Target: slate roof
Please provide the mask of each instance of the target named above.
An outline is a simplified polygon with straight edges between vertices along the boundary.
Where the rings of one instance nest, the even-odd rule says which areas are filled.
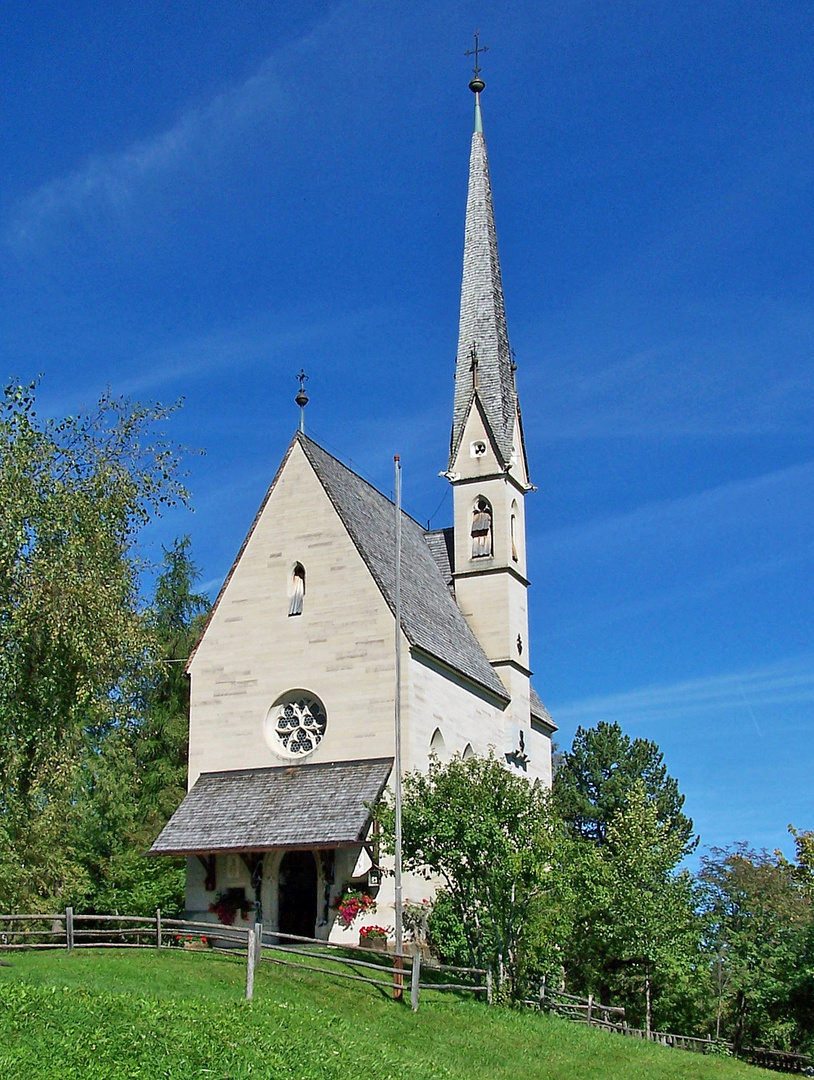
[[[518,411],[513,362],[508,336],[486,147],[482,131],[476,130],[472,136],[466,217],[463,268],[453,421],[450,446],[449,469],[453,467],[474,395],[478,396],[503,465],[508,465],[511,459],[515,419]],[[477,354],[477,388],[475,382],[472,361],[473,347]]]
[[[539,721],[553,732],[558,729],[551,715],[543,704],[534,688],[530,686],[530,711],[532,718]]]
[[[201,774],[149,851],[149,855],[173,855],[230,851],[260,851],[281,848],[352,846],[365,840],[370,820],[369,807],[379,799],[392,769],[392,758],[364,760],[284,766]]]
[[[489,662],[481,646],[453,598],[433,556],[424,528],[402,511],[402,628],[409,642],[491,692],[504,703],[508,701],[507,691]],[[395,516],[392,502],[302,433],[295,435],[390,608],[395,612]]]
[[[454,530],[451,526],[443,529],[426,532],[424,537],[433,558],[438,568],[442,578],[451,591],[453,587],[454,555]]]

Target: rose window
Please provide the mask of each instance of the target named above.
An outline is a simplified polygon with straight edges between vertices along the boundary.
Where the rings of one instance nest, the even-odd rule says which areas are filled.
[[[315,750],[323,738],[327,723],[327,718],[324,706],[314,695],[304,691],[293,691],[282,696],[270,709],[265,722],[265,734],[271,748],[284,756],[296,758],[310,754]]]

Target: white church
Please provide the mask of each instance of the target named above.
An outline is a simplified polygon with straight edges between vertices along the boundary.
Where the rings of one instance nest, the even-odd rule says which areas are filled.
[[[187,855],[187,918],[217,920],[209,907],[225,894],[250,904],[267,929],[322,938],[342,937],[334,906],[348,884],[378,894],[377,923],[393,923],[393,879],[381,875],[369,811],[392,777],[395,733],[395,508],[391,501],[300,431],[295,434],[212,609],[208,623],[187,665],[191,683],[188,794],[154,844],[150,855]],[[476,96],[466,215],[459,335],[450,449],[446,473],[454,494],[454,526],[430,532],[402,512],[401,659],[401,725],[403,770],[425,769],[433,752],[441,759],[495,752],[516,773],[550,786],[553,721],[530,684],[524,501],[530,485],[514,369],[508,338],[480,101],[484,84],[477,74],[469,86]]]

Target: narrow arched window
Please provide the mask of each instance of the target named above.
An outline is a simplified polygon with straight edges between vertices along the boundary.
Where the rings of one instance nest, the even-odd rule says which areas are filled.
[[[517,504],[513,501],[510,519],[510,529],[511,553],[513,561],[518,562],[519,560],[517,538]]]
[[[471,532],[472,540],[472,557],[474,558],[492,555],[493,550],[492,527],[492,509],[488,501],[482,497],[478,497],[474,506]]]
[[[289,616],[294,616],[302,614],[305,591],[305,570],[301,563],[297,563],[294,568],[292,575],[290,603],[289,608]]]
[[[462,754],[462,760],[466,761],[475,756],[471,743],[467,743]]]
[[[445,741],[439,728],[436,728],[431,738],[430,745],[430,754],[436,756],[441,760],[445,760]]]

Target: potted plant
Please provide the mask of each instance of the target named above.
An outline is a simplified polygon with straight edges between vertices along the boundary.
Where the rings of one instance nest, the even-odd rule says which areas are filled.
[[[377,925],[368,925],[360,928],[359,937],[359,945],[379,951],[385,951],[387,946],[388,933],[387,929]]]
[[[248,916],[255,906],[254,902],[247,899],[243,888],[231,888],[220,893],[209,907],[209,911],[216,914],[220,923],[224,925],[233,925],[239,912],[244,921],[248,920]]]
[[[173,940],[175,945],[189,951],[203,951],[209,949],[211,946],[210,940],[205,936],[197,937],[189,935],[175,935]]]
[[[423,959],[428,959],[430,955],[428,923],[432,910],[432,902],[428,899],[413,901],[408,899],[404,901],[402,918],[405,934],[408,934],[411,940],[413,953],[420,953]]]

